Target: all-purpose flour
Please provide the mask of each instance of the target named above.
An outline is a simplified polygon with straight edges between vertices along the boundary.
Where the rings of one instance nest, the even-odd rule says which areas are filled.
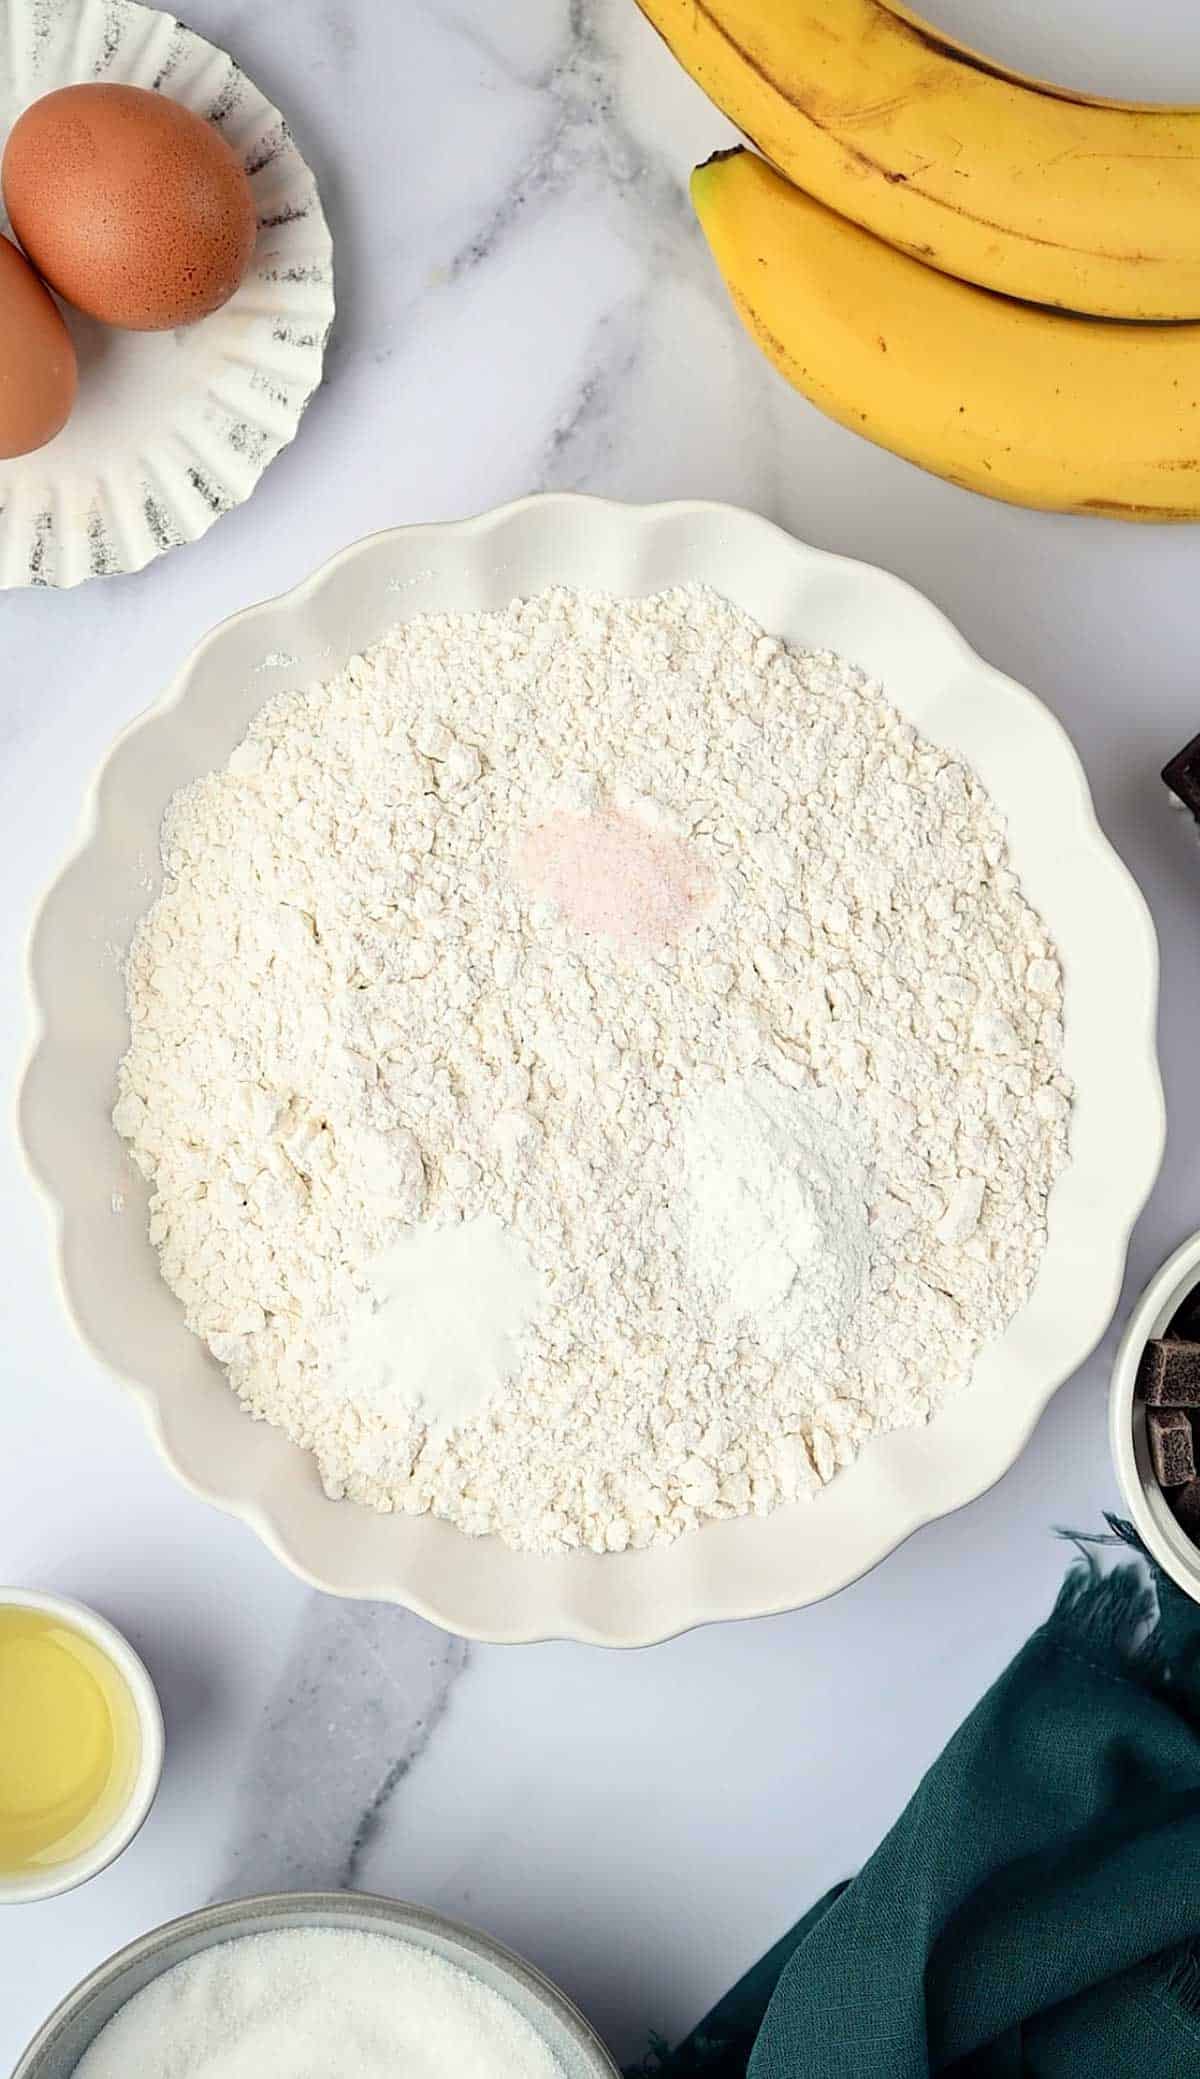
[[[1046,1194],[1065,1157],[1070,1091],[1061,1067],[1060,975],[1053,949],[1006,864],[1001,819],[965,765],[917,736],[858,671],[833,655],[792,652],[710,591],[692,587],[632,603],[556,590],[488,616],[418,616],[328,682],[274,698],[228,765],[176,797],[164,826],[165,889],[136,935],[127,966],[132,1032],[114,1117],[154,1187],[150,1225],[166,1277],[247,1405],[314,1452],[329,1491],[387,1509],[428,1510],[534,1550],[639,1546],[817,1488],[874,1433],[927,1419],[1025,1298],[1043,1249]],[[540,1299],[508,1337],[490,1397],[455,1426],[427,1424],[412,1380],[358,1387],[345,1353],[379,1306],[378,1267],[412,1232],[488,1219],[510,1235]],[[634,890],[635,917],[588,893],[589,858]],[[563,909],[522,884],[522,856],[559,891]],[[482,1289],[464,1275],[456,1305],[483,1306]]]

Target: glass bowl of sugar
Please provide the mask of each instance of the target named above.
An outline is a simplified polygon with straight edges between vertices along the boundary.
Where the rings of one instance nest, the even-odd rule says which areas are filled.
[[[20,2059],[12,2079],[114,2079],[131,2071],[169,2069],[183,2079],[239,2079],[250,2070],[294,2079],[317,2068],[334,2079],[389,2079],[398,2070],[418,2069],[456,2079],[618,2079],[618,2070],[594,2031],[565,1995],[531,1965],[477,1931],[412,1905],[366,1894],[312,1893],[265,1896],[211,1906],[154,1930],[112,1957],[62,2001]]]

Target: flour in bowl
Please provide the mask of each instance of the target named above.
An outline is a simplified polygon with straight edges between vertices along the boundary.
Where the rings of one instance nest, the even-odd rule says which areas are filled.
[[[791,650],[705,587],[629,601],[556,589],[488,615],[418,615],[328,681],[273,698],[225,767],[177,795],[164,824],[165,885],[128,955],[131,1046],[121,1067],[115,1121],[152,1185],[151,1232],[166,1277],[247,1407],[314,1453],[328,1492],[380,1508],[433,1512],[531,1551],[639,1547],[816,1490],[874,1434],[928,1419],[1026,1298],[1044,1246],[1047,1193],[1066,1158],[1070,1087],[1062,1071],[1061,981],[1054,949],[1007,864],[1002,820],[968,767],[916,734],[859,671],[836,656]],[[445,1304],[421,1306],[394,1337],[384,1314],[415,1239],[435,1256]],[[435,1383],[448,1346],[457,1394],[438,1408]],[[461,1227],[466,1254],[430,1238]]]

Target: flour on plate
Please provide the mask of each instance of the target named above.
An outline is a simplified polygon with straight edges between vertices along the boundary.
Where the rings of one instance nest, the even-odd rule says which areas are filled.
[[[128,955],[131,1046],[121,1067],[115,1121],[153,1187],[150,1229],[166,1278],[247,1406],[314,1453],[328,1491],[384,1509],[428,1511],[534,1551],[639,1547],[817,1489],[874,1434],[927,1420],[1026,1298],[1044,1246],[1047,1192],[1065,1160],[1070,1088],[1062,1072],[1061,983],[1055,952],[1007,866],[1001,817],[965,764],[917,736],[869,681],[837,656],[791,650],[711,591],[694,586],[631,602],[556,589],[489,615],[418,615],[327,682],[275,697],[225,767],[177,795],[164,824],[165,885]],[[447,1425],[405,1375],[429,1350],[374,1368],[368,1391],[348,1358],[380,1305],[380,1266],[413,1234],[482,1221],[509,1236],[535,1306],[508,1297],[479,1333],[498,1358],[487,1398]],[[618,847],[646,932],[587,897],[588,817],[601,863]],[[531,892],[514,865],[525,849],[564,889],[564,908]],[[502,1287],[462,1272],[455,1305],[486,1310]]]

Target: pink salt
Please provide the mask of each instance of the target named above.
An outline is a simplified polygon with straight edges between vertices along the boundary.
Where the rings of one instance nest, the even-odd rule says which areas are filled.
[[[631,814],[611,807],[585,813],[557,811],[526,833],[514,861],[518,883],[533,897],[551,901],[579,931],[607,936],[625,950],[658,947],[678,940],[700,920],[713,901],[714,887],[704,868],[687,845],[668,833],[658,831]]]

